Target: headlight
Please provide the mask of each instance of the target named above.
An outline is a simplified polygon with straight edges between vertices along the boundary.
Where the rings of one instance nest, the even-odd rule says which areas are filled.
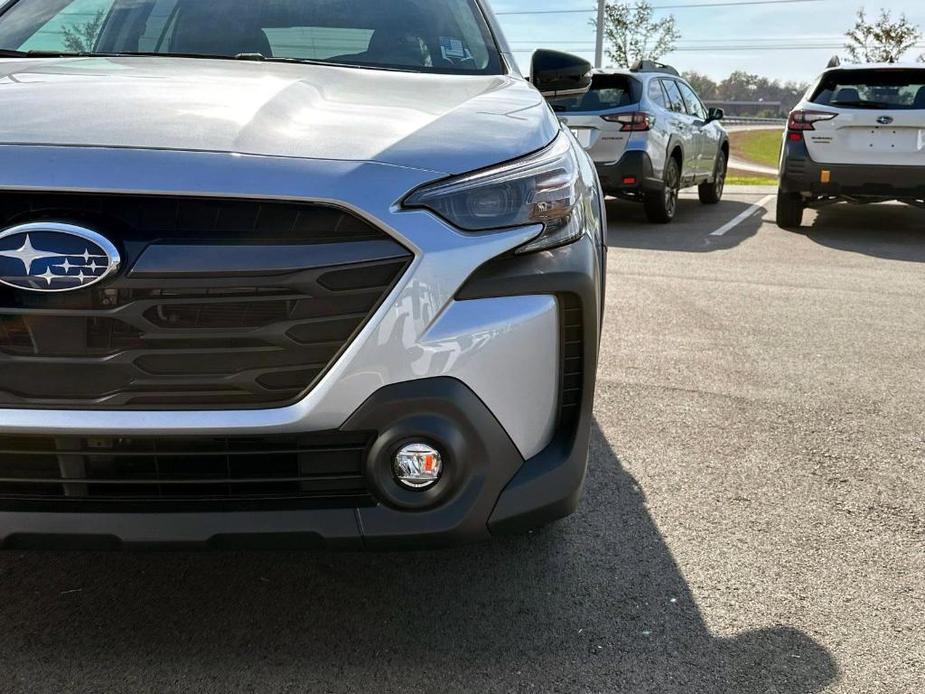
[[[560,135],[549,147],[535,154],[494,168],[429,185],[414,192],[404,202],[405,207],[430,209],[461,230],[482,231],[537,224],[543,224],[543,233],[517,252],[529,252],[566,244],[578,239],[583,234],[583,207],[580,203],[582,185],[577,161],[568,136]]]

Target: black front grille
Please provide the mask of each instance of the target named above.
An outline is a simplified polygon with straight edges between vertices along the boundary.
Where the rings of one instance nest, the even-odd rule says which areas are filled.
[[[181,437],[166,439],[141,437],[125,438],[0,436],[0,504],[52,504],[56,510],[121,509],[128,503],[135,511],[150,505],[164,509],[199,503],[217,507],[230,504],[242,506],[275,502],[292,502],[302,508],[306,503],[349,507],[373,503],[363,473],[364,460],[373,434],[334,431],[288,436],[258,437]]]
[[[117,277],[75,292],[47,294],[0,287],[0,407],[175,409],[279,406],[293,402],[309,390],[370,317],[407,267],[411,254],[384,233],[346,211],[312,204],[106,195],[53,195],[29,192],[0,192],[0,228],[43,219],[76,223],[102,233],[120,249],[124,266]]]

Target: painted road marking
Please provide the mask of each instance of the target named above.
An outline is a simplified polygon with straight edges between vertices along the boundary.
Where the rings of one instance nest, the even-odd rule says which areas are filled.
[[[752,205],[733,219],[716,230],[710,233],[710,236],[722,236],[735,227],[756,213],[759,209],[766,209],[767,204],[777,196],[774,194],[770,194],[760,200]]]

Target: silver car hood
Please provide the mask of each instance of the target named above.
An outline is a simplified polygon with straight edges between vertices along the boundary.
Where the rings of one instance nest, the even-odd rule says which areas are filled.
[[[98,58],[0,59],[0,144],[15,144],[192,150],[303,158],[371,161],[448,173],[462,173],[521,156],[546,146],[555,136],[559,125],[539,93],[518,76],[451,76],[314,65],[145,57]]]

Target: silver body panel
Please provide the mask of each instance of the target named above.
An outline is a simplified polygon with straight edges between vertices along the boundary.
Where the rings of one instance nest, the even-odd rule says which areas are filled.
[[[353,161],[373,161],[446,173],[463,173],[513,159],[547,146],[557,134],[557,122],[540,94],[518,75],[479,76],[424,74],[344,67],[156,57],[32,59],[0,59],[0,90],[3,106],[0,142],[19,144],[166,149]]]
[[[435,172],[380,163],[268,157],[238,154],[79,147],[0,145],[0,190],[105,191],[266,199],[310,200],[342,206],[375,223],[415,253],[415,259],[397,287],[326,375],[303,400],[289,407],[258,410],[150,411],[0,410],[0,433],[32,433],[137,435],[142,434],[264,434],[331,429],[340,426],[374,391],[388,384],[434,376],[453,376],[466,383],[494,412],[526,459],[541,450],[551,438],[555,421],[558,368],[557,301],[548,295],[455,302],[452,298],[466,279],[483,263],[534,238],[541,228],[529,227],[478,235],[460,233],[429,212],[401,210],[397,204],[410,190],[440,176]]]

